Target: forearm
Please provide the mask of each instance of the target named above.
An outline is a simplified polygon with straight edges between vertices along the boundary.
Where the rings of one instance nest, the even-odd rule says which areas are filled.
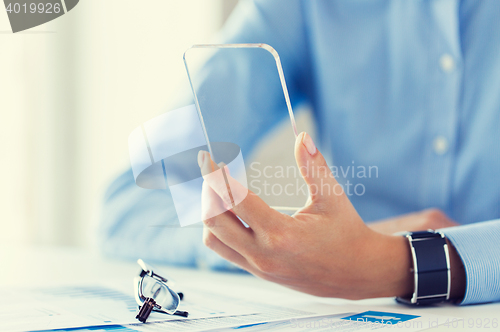
[[[399,236],[385,235],[374,232],[371,238],[371,244],[368,244],[364,251],[368,253],[370,264],[366,265],[363,269],[371,278],[368,287],[369,292],[364,294],[360,294],[359,298],[393,297],[400,296],[408,296],[412,294],[413,290],[413,275],[411,271],[413,264],[408,241],[405,237]]]

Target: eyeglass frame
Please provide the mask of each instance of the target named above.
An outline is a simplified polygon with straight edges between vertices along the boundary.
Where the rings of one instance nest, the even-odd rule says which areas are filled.
[[[161,276],[153,271],[154,270],[141,259],[138,259],[137,262],[141,268],[139,276],[134,278],[134,286],[137,290],[134,292],[136,302],[141,310],[144,305],[150,298],[144,296],[142,289],[143,281],[145,276],[149,276],[157,282],[161,284],[166,287],[171,295],[175,294],[178,297],[174,299],[177,304],[173,310],[169,310],[164,308],[160,305],[153,301],[152,308],[144,317],[140,317],[141,312],[135,317],[144,323],[148,317],[151,311],[165,314],[182,316],[184,317],[188,317],[188,311],[181,311],[177,310],[181,301],[183,300],[184,296],[183,292],[175,292],[173,289],[174,282],[166,278]]]

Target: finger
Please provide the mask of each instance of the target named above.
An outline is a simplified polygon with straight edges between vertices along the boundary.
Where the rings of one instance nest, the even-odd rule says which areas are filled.
[[[221,241],[205,226],[203,236],[203,241],[206,246],[215,252],[223,258],[233,263],[243,269],[256,276],[266,280],[275,282],[279,279],[274,276],[271,276],[261,271],[251,263],[243,256],[225,244]]]
[[[206,220],[221,214],[231,209],[231,207],[222,200],[205,181],[202,187],[202,220]]]
[[[230,181],[229,177],[230,177],[227,167],[221,167],[212,160],[209,153],[205,151],[200,151],[198,157],[198,161],[204,180],[209,183],[225,203],[232,208],[236,205],[243,201],[248,194],[248,189],[236,181]],[[222,162],[221,165],[226,166]]]
[[[248,224],[255,232],[259,232],[272,225],[272,220],[278,220],[281,214],[275,210],[270,208],[263,200],[249,190],[230,175],[226,166],[222,169],[211,160],[208,152],[200,151],[199,156],[199,162],[204,180],[222,200],[226,205],[231,207],[232,212]]]
[[[233,249],[243,255],[253,248],[254,239],[252,230],[245,227],[237,217],[230,211],[226,207],[219,196],[215,192],[205,181],[202,188],[202,219],[206,227],[225,244]]]
[[[296,161],[302,176],[308,186],[310,195],[311,204],[323,202],[327,202],[331,203],[331,196],[341,196],[344,194],[342,186],[335,179],[326,161],[322,155],[317,149],[311,137],[307,133],[303,132],[296,138],[295,151],[295,155]]]
[[[249,271],[253,268],[246,259],[246,258],[225,244],[215,236],[209,228],[204,227],[203,234],[203,241],[204,245],[215,252],[223,258],[235,264],[241,268]]]

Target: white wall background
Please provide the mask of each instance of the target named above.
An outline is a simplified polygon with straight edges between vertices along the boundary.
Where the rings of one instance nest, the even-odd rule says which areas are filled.
[[[191,44],[209,41],[214,32],[218,30],[234,1],[212,0],[149,0],[145,1],[117,0],[83,0],[73,10],[56,20],[24,32],[12,35],[6,12],[0,9],[0,108],[2,116],[2,127],[0,141],[1,162],[0,217],[0,241],[19,244],[30,243],[73,245],[92,245],[103,192],[111,179],[128,166],[127,137],[131,130],[146,120],[163,111],[183,83],[187,84],[181,54]]]
[[[12,34],[6,12],[0,9],[0,110],[1,114],[0,147],[0,242],[19,245],[32,244],[67,245],[92,247],[104,191],[114,177],[129,166],[127,142],[129,133],[143,122],[166,110],[169,103],[179,90],[189,89],[181,55],[192,44],[210,42],[237,0],[84,0],[69,13],[53,21],[21,33]],[[267,143],[261,154],[279,158],[284,146],[292,148],[294,143],[289,138],[289,125],[285,124],[271,136],[274,143]],[[302,116],[299,120],[299,128],[310,131],[309,118]]]

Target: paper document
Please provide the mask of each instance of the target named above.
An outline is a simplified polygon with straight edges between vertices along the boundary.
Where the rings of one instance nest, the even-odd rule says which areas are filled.
[[[142,332],[169,331],[203,331],[222,328],[240,326],[246,324],[254,324],[260,322],[267,322],[277,320],[305,317],[313,315],[313,313],[309,312],[281,306],[277,306],[266,304],[247,302],[246,307],[251,311],[258,312],[254,314],[229,316],[223,317],[186,320],[174,320],[156,323],[127,325],[128,328]],[[224,300],[229,299],[225,297]]]
[[[109,287],[101,286],[75,286],[67,287],[28,289],[22,288],[0,290],[0,331],[52,331],[56,329],[60,331],[86,331],[145,332],[166,331],[225,331],[234,330],[257,331],[275,330],[282,331],[324,331],[328,330],[345,331],[364,331],[397,326],[397,331],[416,331],[431,328],[452,320],[448,317],[411,314],[400,312],[377,311],[358,306],[334,306],[326,304],[295,302],[291,299],[284,305],[247,301],[244,296],[237,298],[201,290],[185,289],[185,299],[179,309],[190,312],[188,318],[157,313],[152,313],[146,324],[138,322],[135,318],[138,307],[132,295]],[[317,310],[319,312],[311,312],[306,310]],[[294,308],[306,308],[300,310]]]
[[[130,324],[138,322],[135,317],[138,311],[138,307],[132,293],[125,293],[105,286],[76,286],[68,287],[29,289],[21,288],[0,290],[0,331],[6,331],[47,330],[88,326],[119,325]],[[183,300],[179,309],[190,313],[188,318],[157,313],[152,313],[147,322],[171,320],[182,320],[250,314],[258,313],[255,309],[234,301],[222,300],[214,294],[197,292],[186,292],[185,300]]]
[[[343,306],[336,309],[343,312],[326,315],[315,315],[303,316],[304,312],[295,311],[285,308],[276,307],[269,310],[260,309],[267,313],[242,316],[199,319],[187,321],[172,321],[140,325],[136,324],[124,326],[128,329],[141,332],[170,331],[168,332],[187,331],[210,331],[227,332],[236,330],[253,332],[262,331],[341,331],[345,332],[360,331],[367,331],[383,329],[411,332],[433,328],[451,321],[461,319],[432,315],[414,315],[391,312],[372,311],[358,306]]]
[[[300,318],[295,318],[283,320],[236,326],[222,329],[218,328],[217,331],[222,332],[227,332],[237,330],[241,330],[249,332],[264,331],[342,331],[368,331],[381,329],[385,329],[410,332],[411,331],[418,331],[435,327],[446,322],[447,317],[411,315],[387,312],[364,311],[366,312],[356,312]]]

